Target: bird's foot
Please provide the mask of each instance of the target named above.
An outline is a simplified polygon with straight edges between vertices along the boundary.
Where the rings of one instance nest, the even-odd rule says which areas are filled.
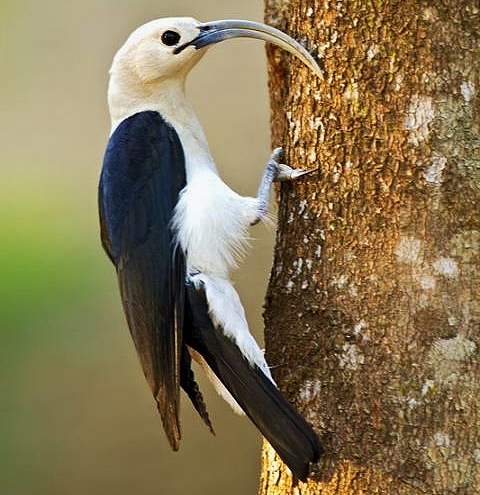
[[[277,174],[274,180],[277,181],[283,181],[294,180],[300,177],[311,173],[319,169],[317,167],[310,169],[294,169],[289,166],[285,164],[277,164]]]
[[[279,148],[274,149],[265,167],[264,172],[259,187],[257,195],[258,205],[254,215],[249,224],[254,225],[264,218],[266,218],[268,207],[268,202],[271,186],[273,181],[285,181],[294,180],[302,176],[313,172],[319,168],[309,169],[294,169],[287,165],[280,162],[283,154],[283,150],[280,146]]]
[[[276,172],[273,181],[285,181],[294,180],[300,177],[311,173],[319,169],[317,167],[310,169],[295,169],[283,163],[279,163],[283,155],[283,148],[279,147],[274,150],[273,151],[270,157],[270,162],[275,165]]]

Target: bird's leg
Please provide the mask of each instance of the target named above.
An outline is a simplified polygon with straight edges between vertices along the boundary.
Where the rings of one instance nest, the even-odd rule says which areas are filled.
[[[318,167],[311,169],[294,169],[287,165],[279,162],[283,154],[283,150],[280,146],[273,151],[265,167],[258,191],[257,198],[259,203],[258,214],[256,218],[252,221],[251,225],[257,224],[266,214],[268,210],[269,197],[271,186],[274,181],[281,181],[294,180],[306,174],[308,174],[318,169]]]

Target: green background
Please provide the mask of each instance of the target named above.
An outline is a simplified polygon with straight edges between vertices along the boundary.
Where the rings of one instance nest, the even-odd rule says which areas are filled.
[[[0,495],[151,494],[255,494],[259,474],[260,436],[245,418],[238,417],[217,397],[206,380],[201,380],[217,435],[211,436],[183,396],[183,439],[180,453],[170,452],[136,357],[121,310],[114,272],[100,247],[96,206],[97,183],[109,126],[106,104],[107,73],[113,55],[133,28],[156,17],[190,15],[205,21],[223,18],[262,20],[263,3],[256,1],[106,1],[5,0],[0,2],[0,419]],[[263,43],[238,40],[214,46],[192,73],[188,87],[224,180],[242,194],[254,194],[270,148],[268,133],[268,103]],[[234,277],[255,334],[262,334],[261,308],[271,262],[273,233],[260,226],[253,229],[254,250]]]

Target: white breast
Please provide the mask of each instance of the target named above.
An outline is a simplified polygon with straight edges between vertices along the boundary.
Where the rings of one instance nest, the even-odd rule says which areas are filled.
[[[248,229],[258,210],[258,201],[254,198],[240,196],[228,187],[212,169],[204,168],[187,174],[188,178],[187,185],[181,193],[175,212],[173,224],[178,240],[183,250],[187,255],[187,267],[190,272],[197,271],[213,276],[228,277],[228,270],[235,267],[244,254],[249,244]]]

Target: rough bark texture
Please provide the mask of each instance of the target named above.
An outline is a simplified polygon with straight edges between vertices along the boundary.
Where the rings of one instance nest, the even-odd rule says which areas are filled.
[[[356,0],[344,1],[266,0],[266,22],[282,29],[318,53],[325,71],[325,81],[318,81],[301,63],[275,48],[269,48],[273,146],[285,145],[287,163],[300,167],[320,164],[321,172],[305,180],[281,185],[279,192],[279,228],[265,314],[267,358],[273,367],[275,381],[317,430],[327,452],[308,484],[293,485],[290,474],[267,445],[264,449],[260,494],[438,494],[477,495],[480,491],[480,23],[479,0]]]

